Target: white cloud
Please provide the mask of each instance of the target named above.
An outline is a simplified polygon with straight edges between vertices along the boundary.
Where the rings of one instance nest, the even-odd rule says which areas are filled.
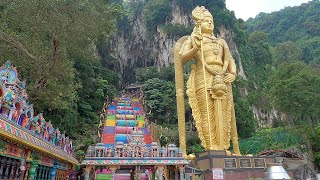
[[[246,20],[251,17],[254,17],[261,12],[264,12],[268,13],[282,9],[285,7],[292,6],[297,6],[303,3],[305,3],[309,1],[310,0],[226,0],[226,4],[228,9],[234,11],[237,18],[241,18],[245,20]]]

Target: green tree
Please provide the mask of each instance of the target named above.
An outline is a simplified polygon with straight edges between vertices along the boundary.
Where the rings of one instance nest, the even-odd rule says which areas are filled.
[[[164,24],[171,12],[170,1],[168,0],[148,0],[145,5],[143,10],[145,25],[146,25],[146,29],[149,34],[155,31],[158,25]]]
[[[310,64],[320,64],[320,38],[319,36],[315,36],[315,37],[307,39],[303,39],[298,42],[300,47],[302,48],[303,52],[303,59],[305,63]]]
[[[279,44],[275,46],[274,53],[274,60],[276,64],[280,64],[284,62],[290,62],[297,61],[301,61],[303,56],[303,52],[301,48],[296,45],[295,43],[291,42],[286,42],[282,43],[279,43]]]
[[[268,85],[269,89],[268,93],[273,103],[274,107],[283,112],[290,114],[292,119],[297,123],[302,123],[301,121],[307,120],[308,124],[312,126],[312,122],[319,122],[319,117],[320,111],[318,107],[320,106],[320,80],[319,71],[313,68],[309,65],[307,65],[302,62],[295,62],[293,63],[284,63],[280,65],[270,77],[268,81]]]
[[[143,84],[142,89],[144,96],[144,107],[146,111],[151,116],[150,119],[157,122],[161,124],[165,123],[169,124],[176,123],[176,116],[175,87],[173,82],[162,80],[157,78],[153,78],[148,80]]]
[[[67,134],[74,138],[82,135],[86,135],[85,132],[92,127],[92,123],[97,122],[97,113],[101,106],[105,93],[111,93],[113,86],[114,73],[109,70],[103,69],[96,55],[96,46],[98,38],[108,38],[115,29],[117,19],[122,13],[122,9],[118,4],[111,1],[96,0],[92,1],[79,0],[63,1],[55,1],[45,0],[41,1],[31,0],[12,1],[8,0],[2,0],[0,4],[0,53],[3,58],[1,63],[9,59],[16,65],[21,73],[23,78],[27,79],[29,99],[34,104],[36,112],[44,112],[46,119],[52,121],[54,126],[67,131]],[[87,97],[87,93],[91,93]]]

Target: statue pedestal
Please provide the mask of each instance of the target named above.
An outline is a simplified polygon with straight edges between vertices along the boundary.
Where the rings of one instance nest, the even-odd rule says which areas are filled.
[[[223,158],[231,157],[226,155],[226,151],[220,150],[222,151],[216,150],[209,150],[204,152],[203,152],[199,154],[196,160],[197,167],[201,169],[206,169],[219,168],[223,168],[224,164],[223,160],[225,159]]]
[[[267,170],[267,164],[276,162],[274,157],[268,157],[246,156],[227,156],[226,151],[208,150],[198,155],[196,160],[192,162],[192,166],[205,170],[204,173],[205,180],[221,179],[228,180],[246,180],[249,178],[265,178]]]

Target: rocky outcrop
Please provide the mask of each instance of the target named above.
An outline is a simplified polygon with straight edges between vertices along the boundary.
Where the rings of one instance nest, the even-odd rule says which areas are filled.
[[[130,23],[129,28],[126,32],[121,29],[118,32],[113,38],[111,42],[112,52],[115,52],[111,55],[119,62],[122,78],[127,71],[132,71],[137,68],[151,66],[156,66],[160,68],[164,66],[168,66],[173,63],[173,52],[175,43],[180,37],[170,36],[164,32],[161,25],[158,25],[155,31],[148,35],[146,29],[144,22],[144,16],[142,11],[137,13]],[[236,44],[233,39],[233,32],[222,25],[219,29],[219,33],[217,36],[226,40],[233,56],[238,66],[238,76],[247,81],[247,77],[242,65],[242,60]],[[167,23],[184,25],[185,26],[194,26],[190,14],[186,14],[179,6],[176,5],[174,0],[171,5],[172,9],[170,18],[167,19]],[[273,119],[276,119],[274,112],[267,112],[260,108],[252,106],[253,112],[257,119],[263,119],[259,123],[260,127],[272,124]],[[240,90],[243,96],[247,96],[249,92],[245,87]]]
[[[148,36],[146,30],[144,22],[144,17],[142,11],[135,16],[130,24],[130,34],[128,37],[128,32],[124,32],[120,29],[117,34],[113,38],[111,47],[114,53],[113,55],[120,63],[121,71],[123,74],[124,66],[127,65],[131,66],[132,68],[150,66],[155,65],[159,67],[168,66],[173,63],[173,50],[175,43],[180,37],[172,37],[166,34],[161,27],[161,25],[158,26],[155,32]],[[240,76],[245,79],[247,79],[243,69],[239,52],[238,53],[237,47],[232,38],[232,32],[224,27],[220,27],[220,33],[219,37],[224,38],[229,45],[232,53],[237,62],[239,69],[238,71]],[[172,10],[171,19],[167,19],[167,23],[178,24],[186,26],[192,25],[192,20],[190,14],[186,14],[182,11],[180,7],[175,5],[174,0],[172,3]]]

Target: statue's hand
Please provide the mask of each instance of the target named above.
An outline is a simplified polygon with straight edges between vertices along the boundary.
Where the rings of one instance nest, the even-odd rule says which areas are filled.
[[[228,73],[224,74],[227,76],[224,77],[224,81],[228,83],[230,83],[234,81],[236,77],[236,75],[234,74]]]
[[[202,35],[200,34],[195,34],[197,35],[193,35],[191,39],[192,39],[192,46],[197,48],[198,49],[202,48],[201,47],[201,45]]]

